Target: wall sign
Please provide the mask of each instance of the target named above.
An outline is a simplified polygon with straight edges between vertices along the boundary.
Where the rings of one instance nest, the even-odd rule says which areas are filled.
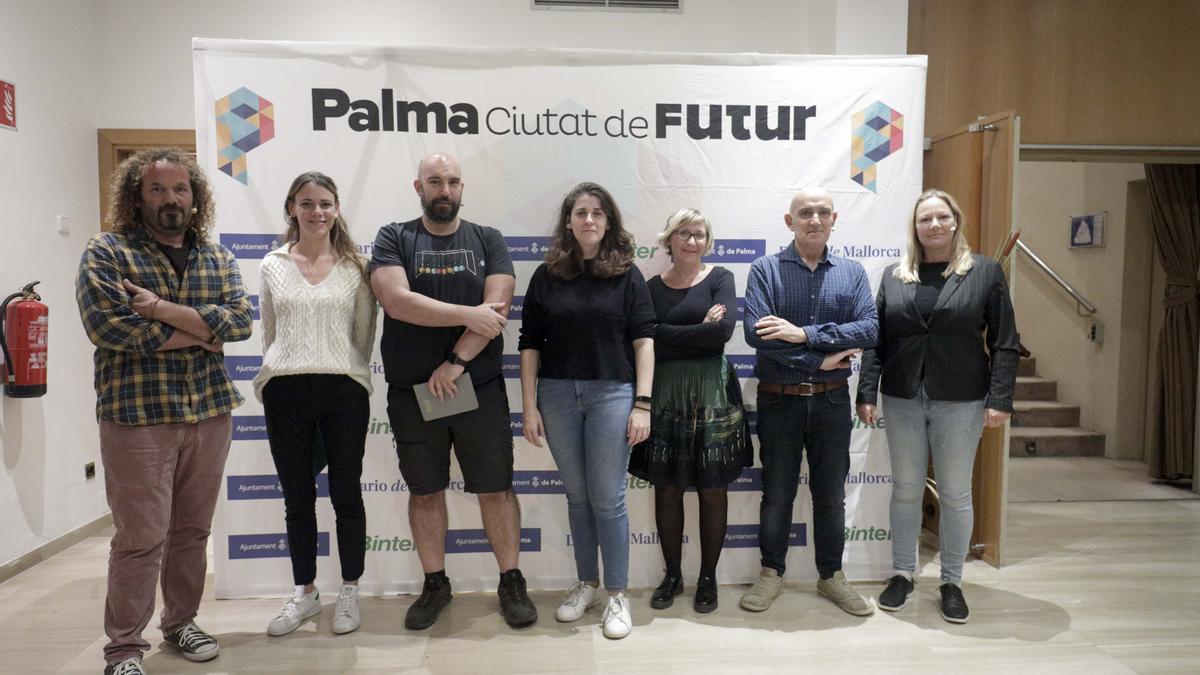
[[[17,129],[16,122],[16,107],[15,84],[0,79],[0,128],[7,128],[15,131]]]
[[[1070,223],[1069,246],[1072,249],[1102,247],[1103,243],[1104,224],[1106,212],[1082,216],[1073,216]]]

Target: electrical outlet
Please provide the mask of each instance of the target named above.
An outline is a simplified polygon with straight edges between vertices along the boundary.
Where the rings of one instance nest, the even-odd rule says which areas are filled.
[[[87,462],[84,468],[85,476],[85,480],[89,480],[95,478],[96,473],[95,466],[95,462]]]
[[[1087,339],[1098,344],[1102,344],[1104,339],[1104,326],[1100,321],[1096,320],[1089,324],[1087,332]]]

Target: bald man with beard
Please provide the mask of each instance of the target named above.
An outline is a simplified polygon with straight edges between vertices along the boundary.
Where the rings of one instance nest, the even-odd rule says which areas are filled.
[[[452,597],[450,581],[445,572],[445,543],[448,525],[445,491],[449,485],[450,451],[453,447],[463,474],[465,490],[478,496],[483,525],[501,571],[498,590],[501,612],[509,626],[532,625],[538,617],[519,567],[520,508],[512,489],[513,451],[509,406],[501,369],[502,335],[515,287],[514,268],[501,232],[460,218],[464,184],[457,159],[439,152],[421,159],[413,185],[424,213],[418,219],[385,225],[377,235],[370,264],[372,287],[386,314],[381,349],[388,388],[388,410],[401,472],[408,485],[410,526],[425,576],[422,594],[406,613],[405,627],[415,631],[431,626]],[[439,401],[456,397],[459,385],[469,381],[479,405],[475,409],[428,421],[423,418],[413,386],[426,385]],[[470,380],[458,380],[466,372]]]

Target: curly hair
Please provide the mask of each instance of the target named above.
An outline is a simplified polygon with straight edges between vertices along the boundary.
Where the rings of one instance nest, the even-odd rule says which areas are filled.
[[[632,266],[634,255],[633,237],[623,226],[620,212],[611,194],[597,183],[585,182],[577,185],[564,197],[549,249],[544,258],[547,269],[552,275],[568,280],[574,279],[584,270],[583,251],[568,227],[576,200],[582,196],[589,195],[596,197],[606,215],[607,227],[599,246],[599,251],[591,266],[591,272],[595,277],[608,278],[622,274]]]
[[[108,188],[109,218],[114,232],[128,234],[141,230],[143,226],[140,204],[144,176],[148,168],[156,162],[165,161],[182,167],[188,172],[195,210],[189,226],[195,233],[198,241],[204,240],[215,215],[215,205],[210,187],[204,173],[193,156],[177,148],[155,148],[138,152],[121,162],[110,178]]]

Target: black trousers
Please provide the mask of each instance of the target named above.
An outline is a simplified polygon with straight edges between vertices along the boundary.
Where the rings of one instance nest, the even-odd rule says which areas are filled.
[[[368,394],[363,386],[346,375],[311,374],[273,377],[265,386],[262,394],[270,448],[284,496],[286,529],[295,585],[306,585],[315,581],[318,538],[316,512],[317,486],[314,476],[314,458],[318,433],[328,462],[329,491],[336,518],[336,531],[342,578],[348,581],[357,580],[363,573],[365,556],[366,520],[361,491],[362,464],[370,412]]]

